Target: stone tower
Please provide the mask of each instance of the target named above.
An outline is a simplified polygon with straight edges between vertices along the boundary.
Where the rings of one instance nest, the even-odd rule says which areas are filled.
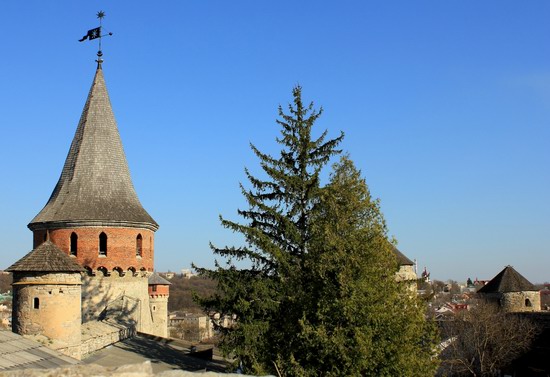
[[[149,294],[149,303],[152,316],[152,323],[151,327],[153,328],[156,335],[164,337],[168,337],[168,308],[169,286],[171,283],[156,273],[154,273],[148,278]]]
[[[541,311],[541,306],[540,293],[533,284],[520,274],[511,266],[506,266],[503,270],[484,286],[477,291],[478,295],[490,302],[495,302],[501,307],[503,311],[510,312],[526,312]]]
[[[13,273],[13,294],[12,331],[21,335],[34,336],[45,336],[51,342],[50,346],[69,356],[80,359],[81,325],[81,273],[85,270],[71,258],[50,241],[48,239],[6,270]]]
[[[83,322],[111,317],[116,320],[134,324],[138,331],[152,333],[148,288],[148,278],[154,270],[154,232],[158,229],[158,225],[142,206],[134,189],[122,144],[108,94],[100,61],[58,183],[45,206],[34,218],[28,226],[33,233],[34,247],[41,245],[49,233],[49,239],[67,256],[85,269],[82,284],[82,318]]]

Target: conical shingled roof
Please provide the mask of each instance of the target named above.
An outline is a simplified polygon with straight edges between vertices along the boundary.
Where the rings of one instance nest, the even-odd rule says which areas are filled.
[[[13,272],[85,272],[84,268],[82,267],[50,241],[47,240],[9,267],[6,271]]]
[[[70,225],[84,226],[89,225],[143,227],[153,230],[158,229],[158,225],[142,206],[134,189],[122,144],[108,94],[102,70],[98,67],[60,178],[47,204],[29,224],[31,230]]]
[[[412,261],[401,252],[394,246],[392,244],[393,251],[396,256],[399,266],[408,265],[414,265],[414,262]]]
[[[511,266],[507,266],[496,276],[484,286],[477,291],[480,293],[505,293],[510,292],[533,291],[537,290],[532,283],[531,283]]]

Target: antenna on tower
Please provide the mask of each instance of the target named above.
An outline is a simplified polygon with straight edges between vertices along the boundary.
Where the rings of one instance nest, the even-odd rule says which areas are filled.
[[[88,30],[87,34],[80,39],[79,42],[84,42],[87,38],[88,40],[99,39],[99,46],[97,54],[97,58],[96,62],[98,63],[98,68],[100,68],[103,61],[102,57],[103,55],[101,48],[102,44],[102,37],[107,36],[111,36],[114,34],[111,32],[102,35],[102,20],[105,16],[105,11],[99,11],[96,15],[100,22],[100,26],[96,28]]]

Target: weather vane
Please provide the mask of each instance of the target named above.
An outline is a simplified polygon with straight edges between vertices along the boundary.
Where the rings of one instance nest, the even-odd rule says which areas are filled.
[[[88,40],[99,39],[99,46],[97,54],[98,59],[95,61],[98,63],[98,67],[101,67],[103,52],[102,54],[101,45],[102,37],[107,36],[111,36],[114,34],[111,32],[102,35],[102,20],[105,16],[105,11],[99,11],[96,15],[100,22],[100,26],[96,28],[88,30],[87,34],[80,39],[79,38],[79,42],[84,42],[87,38]]]

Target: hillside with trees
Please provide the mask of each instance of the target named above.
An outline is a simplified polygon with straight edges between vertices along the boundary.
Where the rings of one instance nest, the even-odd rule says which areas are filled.
[[[189,278],[185,277],[181,274],[176,274],[170,280],[170,293],[168,303],[168,309],[170,312],[175,311],[183,311],[193,313],[202,313],[203,311],[201,307],[193,300],[193,295],[196,294],[203,296],[208,296],[214,294],[216,291],[216,284],[213,280],[203,277],[194,276]]]

